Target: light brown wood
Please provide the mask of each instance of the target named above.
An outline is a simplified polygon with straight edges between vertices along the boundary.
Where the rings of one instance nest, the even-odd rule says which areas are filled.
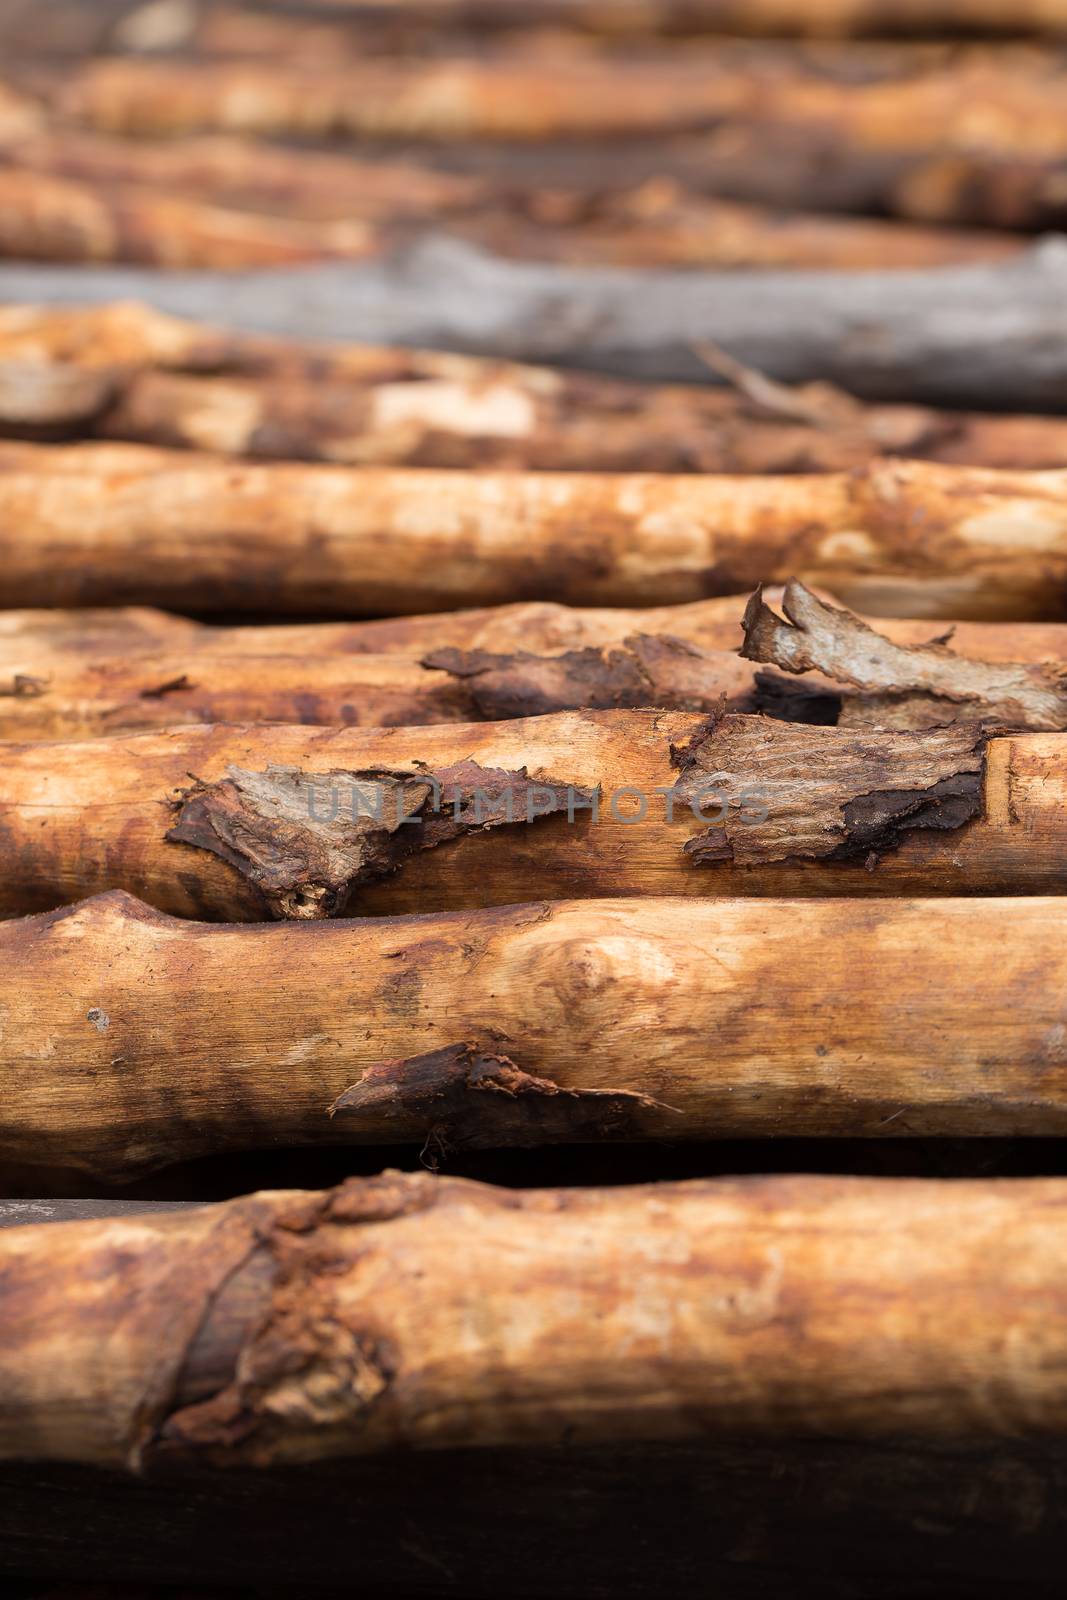
[[[1062,893],[1067,886],[1067,735],[1027,734],[985,740],[974,727],[916,733],[818,727],[747,717],[712,719],[677,711],[570,712],[511,722],[363,731],[279,726],[184,728],[77,743],[7,745],[0,748],[0,908],[9,913],[52,907],[105,889],[124,888],[166,911],[212,919],[317,918],[350,909],[376,914],[615,894],[720,896]]]
[[[549,655],[588,648],[609,648],[642,631],[673,637],[710,651],[737,651],[745,641],[741,622],[748,596],[737,595],[671,606],[630,609],[573,607],[551,602],[520,602],[502,606],[354,622],[214,626],[145,607],[7,610],[0,613],[0,662],[7,685],[36,658],[51,657],[50,670],[76,671],[95,659],[106,659],[120,649],[127,655],[159,654],[178,657],[183,672],[199,657],[272,656],[321,660],[332,656],[395,655],[418,660],[440,649],[508,651],[521,639],[527,650]],[[919,646],[944,637],[958,654],[990,662],[1053,663],[1067,659],[1067,624],[960,622],[924,619],[877,618],[877,630],[900,645]],[[780,607],[783,589],[772,585],[762,591],[766,603]]]
[[[1063,1184],[1057,1180],[993,1184],[818,1179],[735,1180],[611,1190],[504,1192],[469,1183],[390,1173],[331,1191],[263,1194],[170,1218],[134,1218],[5,1230],[0,1234],[5,1332],[0,1374],[0,1453],[139,1468],[167,1455],[192,1462],[252,1463],[464,1444],[680,1439],[714,1432],[946,1437],[1062,1433],[1067,1420],[1063,1375]]]
[[[431,1165],[465,1149],[568,1143],[754,1137],[1053,1136],[1067,1131],[1064,905],[1062,898],[685,902],[675,899],[577,901],[308,926],[217,927],[173,920],[118,892],[35,918],[0,923],[5,986],[0,1153],[22,1171],[41,1165],[119,1184],[177,1161],[264,1147],[415,1143]]]
[[[1067,470],[1018,473],[886,460],[849,473],[779,478],[572,474],[485,474],[240,464],[129,445],[38,446],[0,443],[0,597],[10,606],[134,603],[256,612],[394,614],[520,599],[555,599],[582,604],[643,605],[681,602],[799,576],[830,589],[855,608],[876,614],[1053,620],[1067,611]]]
[[[703,350],[733,387],[647,385],[565,371],[419,350],[320,344],[233,333],[172,318],[135,303],[93,308],[0,306],[0,431],[66,437],[94,434],[152,444],[260,456],[370,464],[592,470],[797,472],[851,468],[880,453],[1007,468],[1057,467],[1067,460],[1067,419],[1052,417],[949,412],[914,406],[865,406],[822,384],[786,387]],[[79,381],[86,368],[102,377],[98,398],[87,408]],[[27,397],[49,385],[49,413],[28,412]]]

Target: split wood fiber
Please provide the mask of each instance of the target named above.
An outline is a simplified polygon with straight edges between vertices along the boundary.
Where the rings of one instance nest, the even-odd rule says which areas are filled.
[[[693,1438],[709,1433],[948,1438],[1062,1434],[1067,1418],[1064,1366],[1064,1184],[1056,1181],[975,1184],[803,1178],[720,1181],[616,1189],[503,1192],[470,1182],[391,1173],[324,1192],[268,1192],[182,1215],[8,1229],[0,1233],[4,1314],[0,1361],[0,1454],[140,1468],[159,1460],[255,1465],[410,1448]]]
[[[736,387],[651,386],[552,369],[424,351],[273,340],[179,321],[135,303],[69,310],[25,305],[0,307],[0,434],[53,440],[96,436],[227,454],[371,464],[588,470],[803,472],[856,467],[880,453],[1008,468],[1056,467],[1067,461],[1067,419],[1051,417],[944,412],[917,406],[867,406],[820,383],[787,388],[709,352],[709,375],[724,373]]]
[[[431,1166],[462,1150],[595,1142],[757,1137],[1051,1136],[1067,1131],[1065,902],[1060,898],[689,902],[676,899],[565,901],[415,917],[239,927],[177,921],[118,891],[32,918],[0,922],[5,987],[0,1150],[6,1163],[87,1173],[118,1184],[178,1161],[268,1147],[414,1143]]]
[[[453,473],[278,464],[248,465],[127,444],[46,446],[0,443],[0,598],[9,606],[134,603],[252,612],[396,614],[529,598],[622,606],[683,602],[801,575],[866,612],[1000,619],[1054,619],[1067,613],[1067,469],[1023,473],[886,460],[847,473],[780,477]]]
[[[571,712],[511,722],[373,730],[267,726],[190,727],[75,743],[4,745],[0,751],[0,910],[10,913],[43,909],[116,887],[177,915],[232,920],[405,912],[613,894],[708,896],[1062,893],[1067,885],[1067,735],[1027,734],[986,739],[976,726],[953,726],[920,733],[813,726],[738,715],[715,719],[678,711]]]
[[[66,672],[112,657],[120,650],[129,658],[180,653],[183,673],[199,658],[272,655],[321,660],[338,656],[393,655],[420,660],[439,649],[509,651],[520,639],[527,650],[547,655],[590,648],[610,648],[643,631],[687,641],[703,651],[737,651],[745,641],[742,620],[748,596],[739,595],[669,606],[631,609],[571,607],[552,602],[531,602],[349,623],[211,625],[147,607],[6,610],[0,613],[0,681],[13,695],[16,677],[47,656],[47,671]],[[926,619],[877,618],[877,631],[900,645],[919,646],[946,639],[959,655],[989,662],[1053,663],[1067,659],[1067,624],[962,622]],[[780,607],[784,589],[770,586],[761,591],[767,604]]]

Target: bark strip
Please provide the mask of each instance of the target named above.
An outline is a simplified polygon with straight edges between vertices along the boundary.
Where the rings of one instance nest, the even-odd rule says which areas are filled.
[[[0,1237],[5,1318],[0,1377],[0,1453],[135,1468],[167,1458],[214,1465],[267,1463],[457,1445],[679,1440],[706,1435],[813,1434],[938,1439],[1060,1435],[1067,1424],[1063,1363],[1063,1184],[1055,1180],[980,1184],[803,1178],[708,1181],[607,1190],[504,1192],[469,1182],[387,1173],[321,1193],[269,1192],[167,1219],[145,1217],[5,1230]],[[65,1359],[55,1361],[41,1328],[62,1329]]]
[[[624,606],[683,602],[801,575],[867,611],[1009,619],[1067,616],[1067,469],[1024,474],[885,460],[850,473],[781,478],[673,477],[649,475],[466,474],[230,463],[129,445],[42,446],[0,443],[0,511],[3,600],[13,606],[132,603],[256,612],[394,614],[530,598]]]
[[[0,752],[0,909],[9,913],[43,909],[110,888],[123,888],[165,911],[212,920],[260,920],[278,912],[279,902],[254,876],[276,849],[292,871],[284,896],[320,881],[302,853],[287,855],[292,836],[270,802],[234,794],[233,768],[268,787],[271,768],[300,774],[307,790],[299,822],[341,829],[341,868],[354,880],[353,912],[376,914],[614,894],[736,895],[1059,894],[1067,884],[1067,810],[1063,803],[1067,740],[1060,734],[1021,734],[985,740],[977,727],[961,725],[920,733],[813,726],[758,718],[655,711],[574,712],[502,723],[361,731],[278,726],[181,728],[80,743],[6,745]],[[368,772],[414,787],[435,778],[443,785],[440,811],[428,805],[422,820],[386,878],[364,871],[363,844],[348,838],[376,797],[360,785]],[[474,771],[518,775],[477,811],[477,800],[449,802],[448,773]],[[195,845],[168,838],[187,805],[198,819],[207,804],[211,831]],[[218,830],[234,829],[239,863],[218,852]]]
[[[857,618],[822,601],[797,581],[787,584],[781,604],[787,620],[778,617],[757,590],[749,602],[743,624],[746,636],[741,655],[798,674],[812,670],[857,692],[844,692],[838,726],[871,726],[916,729],[940,727],[956,721],[1005,728],[1062,731],[1067,725],[1067,665],[1058,664],[1000,663],[962,658],[948,643],[934,640],[922,645],[899,645]]]

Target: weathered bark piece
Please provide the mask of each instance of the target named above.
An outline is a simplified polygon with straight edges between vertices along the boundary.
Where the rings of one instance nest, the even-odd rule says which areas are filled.
[[[778,617],[757,590],[748,604],[743,624],[746,636],[741,656],[799,674],[814,669],[822,679],[846,684],[859,693],[844,692],[837,725],[913,729],[940,727],[955,721],[1003,728],[1062,731],[1067,725],[1067,664],[1002,663],[968,659],[956,653],[950,644],[936,640],[920,645],[899,645],[849,613],[823,602],[801,583],[787,584],[781,606],[787,620]]]
[[[170,654],[128,648],[118,657],[113,643],[95,655],[61,648],[35,650],[0,638],[0,739],[92,738],[122,731],[211,722],[275,722],[372,727],[499,720],[569,709],[655,706],[682,710],[757,712],[823,722],[836,720],[841,695],[832,685],[815,681],[801,684],[757,669],[728,650],[707,652],[669,636],[636,635],[613,647],[579,649],[554,655],[440,649],[420,660],[353,653],[290,655],[249,653],[247,646],[213,655],[208,647],[179,649]]]
[[[1061,1434],[1067,1420],[1061,1357],[1064,1184],[1055,1180],[992,1184],[801,1178],[515,1193],[463,1181],[389,1173],[330,1191],[266,1193],[176,1216],[5,1230],[0,1237],[5,1306],[0,1429],[2,1454],[140,1468],[166,1457],[207,1464],[266,1463],[454,1445],[688,1438],[708,1433],[948,1438]],[[63,1329],[64,1360],[42,1353],[41,1328]]]
[[[739,595],[673,606],[627,609],[571,607],[551,602],[533,602],[358,622],[212,625],[145,607],[0,611],[0,683],[20,673],[56,682],[85,683],[85,673],[123,652],[131,671],[139,671],[145,657],[167,663],[166,677],[149,670],[136,686],[153,692],[185,675],[190,689],[197,683],[196,661],[208,658],[224,677],[199,686],[223,697],[242,669],[232,658],[256,657],[263,673],[264,711],[253,720],[294,720],[268,709],[268,698],[292,658],[300,658],[324,685],[338,685],[346,663],[369,693],[375,671],[389,672],[389,682],[408,687],[401,665],[375,661],[360,671],[359,656],[394,657],[421,662],[442,650],[510,654],[521,638],[527,653],[545,656],[595,649],[608,652],[643,631],[687,642],[706,652],[738,652],[744,642],[742,619],[748,597]],[[949,641],[958,655],[1003,663],[1054,663],[1067,659],[1067,625],[1060,623],[998,623],[879,618],[876,629],[902,647]],[[781,605],[783,588],[770,586],[761,592],[769,606]],[[458,691],[458,682],[447,691],[450,704]],[[214,720],[234,720],[232,709]],[[281,664],[273,670],[265,665],[271,657]],[[30,715],[34,708],[22,705],[18,714]],[[179,696],[187,692],[173,687],[167,692]]]
[[[173,802],[177,817],[165,840],[207,851],[233,866],[257,890],[270,914],[280,918],[317,919],[340,914],[359,887],[397,872],[413,854],[448,843],[466,832],[533,822],[537,817],[592,806],[592,791],[548,781],[531,782],[525,770],[486,769],[473,760],[434,770],[344,769],[311,775],[298,768],[269,765],[262,773],[229,765],[224,778],[210,784],[198,778]]]
[[[0,266],[0,299],[85,305],[135,298],[178,316],[206,319],[238,329],[313,338],[427,346],[616,372],[629,377],[707,383],[708,369],[700,348],[710,340],[747,365],[786,383],[822,378],[864,398],[975,408],[995,399],[1002,409],[1063,410],[1067,362],[1067,246],[1050,240],[1022,258],[996,265],[871,274],[770,272],[761,275],[583,268],[494,260],[458,240],[427,239],[389,261],[247,274],[165,274],[129,269]]]
[[[235,927],[177,922],[118,892],[31,919],[0,923],[6,986],[0,1148],[5,1163],[84,1172],[118,1184],[178,1161],[265,1147],[412,1144],[431,1165],[463,1150],[596,1142],[756,1137],[1060,1136],[1067,1128],[1067,1086],[1062,1039],[1066,966],[1060,898],[705,902],[626,898],[533,904],[405,918]]]
[[[0,789],[0,909],[8,913],[44,909],[110,888],[124,888],[163,910],[207,919],[260,920],[284,909],[255,879],[275,849],[293,869],[285,894],[301,899],[304,914],[324,914],[309,847],[289,861],[287,829],[273,827],[267,804],[229,837],[235,772],[265,775],[281,767],[305,784],[301,824],[328,841],[372,814],[395,784],[449,783],[449,773],[471,774],[472,797],[455,806],[431,792],[390,876],[380,877],[359,839],[337,843],[354,911],[377,914],[609,894],[746,895],[1061,893],[1067,885],[1067,810],[1061,801],[1067,746],[1063,734],[1026,734],[984,740],[977,727],[957,726],[921,733],[826,727],[757,718],[656,711],[586,711],[499,723],[369,730],[285,726],[181,728],[87,742],[4,745]],[[211,832],[195,844],[176,842],[189,822],[206,825]],[[502,772],[514,777],[486,798],[490,778]]]
[[[1067,616],[1067,470],[1018,473],[886,460],[846,474],[756,478],[457,473],[223,462],[131,445],[43,446],[0,442],[0,595],[8,606],[35,606],[132,602],[192,610],[378,615],[527,598],[610,605],[670,604],[800,575],[867,612],[1002,619]]]

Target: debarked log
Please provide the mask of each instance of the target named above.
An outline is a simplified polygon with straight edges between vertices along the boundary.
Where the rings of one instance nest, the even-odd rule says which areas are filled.
[[[1052,1136],[1067,1131],[1065,902],[1060,898],[691,902],[675,899],[567,901],[399,918],[240,927],[182,922],[115,891],[51,913],[0,923],[6,1026],[0,1045],[0,1154],[6,1163],[85,1172],[115,1184],[194,1157],[270,1147],[415,1144],[431,1166],[462,1150],[599,1142],[754,1137]]]
[[[708,651],[738,651],[745,640],[742,622],[748,596],[739,595],[669,606],[630,609],[573,607],[552,602],[519,602],[506,605],[355,622],[211,625],[147,607],[6,610],[0,613],[0,678],[12,689],[15,675],[28,669],[30,658],[50,657],[47,671],[67,672],[121,652],[128,656],[182,654],[181,671],[188,674],[197,657],[275,656],[323,659],[339,655],[392,655],[420,661],[440,650],[510,652],[520,640],[527,651],[545,656],[588,649],[611,649],[641,631],[669,636]],[[1067,659],[1067,624],[966,622],[923,619],[878,618],[878,633],[902,646],[925,646],[938,639],[961,656],[987,662],[1053,664]],[[762,589],[765,603],[781,606],[784,589],[772,586]]]
[[[1061,1435],[1067,1422],[1064,1370],[1063,1222],[1067,1190],[1058,1180],[989,1184],[794,1178],[527,1193],[432,1177],[388,1173],[323,1192],[268,1192],[182,1215],[7,1229],[0,1236],[5,1334],[0,1352],[0,1453],[141,1469],[161,1460],[255,1465],[410,1448],[697,1438],[707,1434],[964,1437]]]
[[[835,728],[743,716],[707,717],[679,711],[571,712],[510,722],[362,731],[285,726],[180,728],[83,742],[0,746],[0,910],[11,913],[43,909],[110,888],[123,888],[168,912],[209,919],[322,918],[349,910],[377,914],[606,894],[757,895],[1060,893],[1067,887],[1067,739],[1058,733],[987,737],[973,724],[921,732]]]
[[[438,648],[417,659],[344,650],[344,632],[328,625],[252,630],[266,639],[238,640],[237,649],[210,650],[211,630],[173,651],[110,647],[90,654],[85,639],[33,648],[16,630],[0,641],[0,738],[11,740],[84,738],[187,723],[274,722],[373,727],[504,720],[570,710],[654,707],[671,710],[754,713],[805,723],[909,730],[977,723],[994,732],[1067,730],[1067,662],[979,660],[962,654],[944,637],[905,645],[822,600],[795,580],[784,589],[782,620],[757,590],[744,613],[741,655],[728,649],[708,650],[669,634],[635,633],[614,644],[548,651]],[[287,631],[310,638],[306,654],[279,654],[277,644]]]
[[[836,722],[841,693],[815,675],[801,683],[758,668],[727,650],[708,652],[669,636],[636,634],[611,647],[571,650],[557,655],[439,649],[421,660],[364,654],[300,655],[195,652],[101,654],[81,661],[61,650],[32,652],[0,643],[0,740],[105,737],[113,732],[211,722],[268,722],[373,727],[503,720],[579,708],[654,707],[700,711],[762,712],[802,722]],[[1047,715],[1040,726],[1067,726],[1067,701],[1059,722]],[[1023,713],[1008,726],[1030,726]]]
[[[1067,615],[1067,469],[1022,473],[886,460],[846,473],[783,478],[580,474],[485,474],[235,463],[130,445],[44,446],[0,443],[0,597],[7,606],[37,606],[131,602],[194,610],[382,615],[529,598],[612,605],[671,604],[802,576],[872,614],[1051,619]]]
[[[626,470],[783,473],[837,470],[862,464],[879,454],[1014,468],[1055,467],[1067,460],[1067,422],[1063,418],[937,411],[918,406],[867,406],[820,383],[788,388],[703,349],[735,387],[651,386],[579,373],[426,351],[276,341],[179,321],[135,303],[66,310],[26,305],[0,307],[0,435],[56,440],[92,436],[250,456],[372,464],[577,470]]]

